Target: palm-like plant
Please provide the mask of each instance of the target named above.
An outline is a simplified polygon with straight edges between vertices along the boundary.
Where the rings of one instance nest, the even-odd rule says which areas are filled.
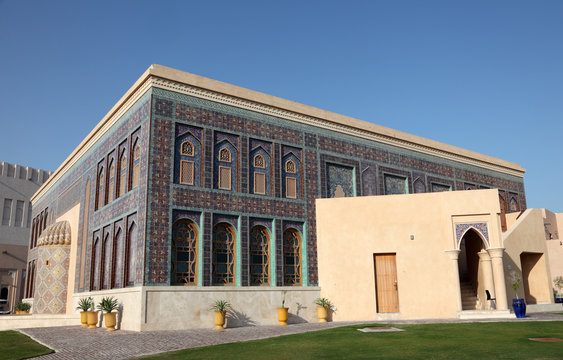
[[[75,309],[85,312],[94,310],[94,302],[92,297],[87,297],[89,298],[81,298],[78,303],[78,307]]]
[[[210,310],[221,312],[224,312],[228,310],[231,306],[229,302],[225,300],[216,300],[211,306]]]
[[[15,309],[18,311],[27,311],[31,309],[31,305],[28,303],[20,301],[15,305]]]
[[[333,306],[331,302],[326,298],[318,298],[315,300],[315,304],[318,306],[326,308],[330,308]]]
[[[97,306],[98,309],[103,311],[106,313],[110,313],[114,310],[116,310],[119,306],[118,301],[116,298],[112,297],[104,297]]]

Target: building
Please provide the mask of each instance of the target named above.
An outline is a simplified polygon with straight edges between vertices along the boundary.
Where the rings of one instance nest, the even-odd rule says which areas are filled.
[[[23,166],[0,162],[0,199],[2,206],[2,220],[0,226],[0,312],[7,313],[14,312],[14,305],[24,297],[24,283],[26,276],[27,252],[28,248],[32,214],[30,198],[47,179],[51,173],[46,171]]]
[[[33,221],[28,262],[31,284],[26,294],[35,314],[71,314],[81,296],[116,296],[122,302],[121,325],[124,329],[140,330],[205,327],[211,323],[210,303],[217,298],[227,298],[234,306],[228,325],[275,324],[274,309],[280,305],[282,291],[286,291],[292,322],[315,320],[313,300],[325,290],[318,287],[322,278],[318,248],[322,241],[317,233],[316,199],[339,197],[385,198],[376,195],[433,193],[445,191],[491,189],[485,194],[495,193],[497,205],[487,202],[490,216],[502,220],[527,208],[523,181],[524,169],[516,164],[297,103],[153,64],[100,122],[33,197]],[[331,218],[335,225],[341,219]]]

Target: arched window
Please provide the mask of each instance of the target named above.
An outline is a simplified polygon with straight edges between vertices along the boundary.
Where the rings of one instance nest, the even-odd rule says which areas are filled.
[[[194,146],[190,141],[184,141],[181,145],[181,155],[187,156],[191,156],[193,157],[195,155]]]
[[[122,153],[121,157],[119,161],[120,172],[119,175],[119,186],[118,197],[123,196],[127,191],[127,156],[125,150],[123,150]]]
[[[235,285],[235,232],[231,225],[225,223],[221,223],[216,225],[213,231],[212,276],[212,285]]]
[[[111,285],[110,283],[111,279],[111,252],[112,242],[110,238],[109,234],[107,234],[104,241],[103,252],[103,265],[101,275],[102,286],[100,287],[103,289],[109,289]]]
[[[292,286],[301,284],[301,239],[298,232],[294,229],[287,229],[283,235],[283,274],[284,286]]]
[[[33,219],[31,230],[30,245],[30,249],[34,248],[33,247],[34,240],[35,234],[35,229],[36,221],[37,220]]]
[[[133,148],[133,152],[132,156],[133,160],[132,168],[133,168],[132,172],[132,176],[131,187],[132,189],[136,188],[139,184],[140,170],[140,147],[138,139],[134,144]]]
[[[109,176],[108,183],[108,203],[112,201],[113,201],[115,192],[115,166],[113,160],[110,162],[108,178]]]
[[[101,257],[101,243],[98,236],[94,241],[92,250],[91,273],[91,287],[90,285],[91,290],[99,290],[99,280]]]
[[[224,162],[229,162],[229,164],[232,160],[231,153],[229,149],[225,148],[221,148],[219,152],[219,161]]]
[[[101,167],[98,173],[97,198],[96,196],[96,210],[101,208],[104,206],[105,192],[105,174],[104,169],[105,168]]]
[[[130,226],[128,232],[127,240],[126,263],[126,286],[134,286],[135,279],[136,275],[135,255],[136,253],[135,249],[137,244],[137,231],[135,221]]]
[[[122,288],[123,268],[123,238],[121,228],[118,228],[114,237],[113,249],[112,260],[112,288]]]
[[[285,171],[288,173],[294,174],[297,172],[296,167],[296,166],[295,162],[291,160],[287,160],[285,164]]]
[[[254,158],[254,167],[256,168],[265,169],[266,165],[265,164],[265,160],[263,156],[259,154],[257,154]]]
[[[172,274],[171,283],[174,285],[197,285],[197,265],[198,251],[197,244],[198,234],[196,226],[192,221],[185,219],[181,219],[174,223],[172,231]]]
[[[269,236],[267,230],[262,226],[255,226],[250,230],[249,255],[250,259],[249,263],[250,285],[255,286],[270,285],[270,271],[269,240]]]

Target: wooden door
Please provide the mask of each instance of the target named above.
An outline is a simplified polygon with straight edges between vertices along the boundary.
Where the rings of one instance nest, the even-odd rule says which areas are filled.
[[[383,313],[399,311],[398,294],[398,289],[396,265],[396,254],[374,254],[374,261],[376,285],[377,312]]]

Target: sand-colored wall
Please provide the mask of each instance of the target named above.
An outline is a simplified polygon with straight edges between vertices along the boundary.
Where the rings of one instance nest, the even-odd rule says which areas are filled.
[[[551,285],[554,292],[563,293],[563,289],[559,290],[554,286],[553,280],[559,276],[563,276],[563,213],[553,213],[545,211],[553,215],[550,217],[551,233],[554,234],[553,239],[546,241],[546,244],[549,256],[549,263],[551,275]],[[557,227],[554,227],[554,223],[556,223]]]
[[[72,299],[74,288],[74,284],[77,256],[77,247],[79,227],[80,203],[79,203],[63,214],[56,218],[56,222],[63,221],[69,221],[71,232],[70,259],[69,264],[67,284],[66,311],[67,315],[73,313]]]
[[[211,304],[217,300],[226,300],[230,303],[232,308],[227,315],[227,327],[233,327],[259,325],[272,325],[277,324],[277,307],[281,307],[282,291],[286,290],[285,306],[289,308],[288,323],[296,323],[317,321],[316,308],[313,301],[320,296],[320,289],[315,287],[218,287],[156,286],[152,287],[137,287],[80,293],[73,296],[73,310],[77,307],[80,298],[92,296],[96,305],[104,296],[112,296],[118,299],[121,305],[118,317],[118,328],[136,331],[184,329],[195,328],[213,328],[213,311],[209,310]],[[99,326],[103,326],[100,315]],[[73,311],[78,314],[78,309]]]
[[[542,209],[528,209],[518,219],[508,231],[503,234],[503,242],[505,249],[504,259],[503,257],[507,281],[506,285],[509,303],[515,295],[512,286],[513,276],[520,276],[523,285],[518,292],[519,297],[526,295],[526,301],[529,303],[536,303],[541,304],[554,302],[551,292],[549,262],[545,237],[545,231]],[[530,273],[528,279],[523,279],[522,269],[522,265],[526,266],[528,263],[528,267],[533,265],[533,269]],[[539,255],[538,259],[532,261],[533,255]],[[521,263],[524,258],[524,264]]]
[[[490,247],[501,247],[498,193],[496,190],[480,190],[404,195],[327,199],[317,199],[317,232],[319,282],[322,297],[327,297],[334,303],[337,309],[333,316],[334,320],[370,320],[390,318],[408,319],[423,318],[456,318],[460,309],[459,281],[457,273],[457,261],[451,259],[447,251],[456,249],[455,223],[487,222]],[[374,253],[396,253],[398,279],[399,313],[391,314],[377,313],[374,272]]]

